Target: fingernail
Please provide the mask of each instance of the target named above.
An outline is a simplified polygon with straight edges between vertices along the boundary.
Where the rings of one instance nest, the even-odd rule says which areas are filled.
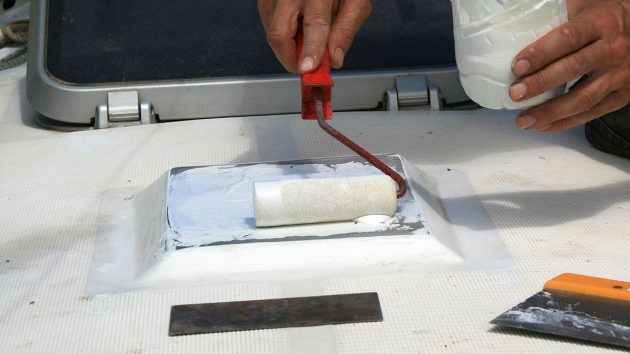
[[[529,115],[524,115],[517,117],[516,123],[519,128],[523,130],[529,129],[530,128],[534,126],[536,122],[536,120],[533,116]]]
[[[314,66],[314,62],[313,58],[309,57],[305,57],[302,61],[300,65],[300,71],[305,72],[307,72],[313,69]]]
[[[342,49],[340,48],[336,48],[334,52],[334,55],[336,60],[339,64],[339,67],[343,66],[344,57],[344,53]]]
[[[515,101],[518,101],[522,99],[526,95],[527,91],[527,87],[525,84],[521,83],[517,83],[517,84],[512,85],[509,90],[510,97]]]
[[[524,75],[525,74],[529,71],[530,67],[530,65],[529,61],[524,59],[521,59],[513,63],[512,68],[513,71],[515,75],[520,76]]]

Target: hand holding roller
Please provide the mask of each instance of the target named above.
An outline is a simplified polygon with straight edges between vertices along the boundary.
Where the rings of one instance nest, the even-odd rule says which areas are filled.
[[[384,215],[393,216],[396,210],[397,200],[406,194],[407,186],[403,177],[374,156],[326,123],[333,115],[331,96],[333,83],[330,71],[328,52],[326,50],[321,66],[315,71],[301,75],[302,118],[306,120],[317,120],[320,127],[330,135],[354,151],[388,176],[372,176],[345,178],[315,179],[263,182],[254,183],[254,205],[257,227],[261,227],[343,221],[351,220],[368,215]],[[298,56],[301,52],[303,41],[302,35],[300,31],[297,36]]]
[[[398,186],[397,198],[403,197],[406,193],[407,188],[406,183],[403,177],[367,151],[328,124],[326,121],[332,119],[333,114],[331,97],[333,82],[330,72],[329,55],[326,49],[321,66],[314,71],[301,75],[302,109],[302,119],[309,120],[316,119],[323,130],[355,152],[394,180]],[[299,31],[297,37],[298,57],[300,56],[303,43],[303,36]]]

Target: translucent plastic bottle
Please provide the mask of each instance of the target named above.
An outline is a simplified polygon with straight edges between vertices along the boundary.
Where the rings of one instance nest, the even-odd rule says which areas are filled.
[[[451,0],[454,19],[454,32],[456,51],[456,58],[462,84],[469,97],[483,107],[495,109],[512,109],[523,108],[539,104],[562,93],[566,89],[564,85],[556,89],[524,101],[514,102],[507,91],[516,78],[512,73],[511,66],[516,55],[524,48],[567,20],[566,0]]]

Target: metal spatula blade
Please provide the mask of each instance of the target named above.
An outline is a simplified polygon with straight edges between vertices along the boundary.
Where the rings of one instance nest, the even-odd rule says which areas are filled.
[[[581,276],[573,274],[564,274],[546,283],[545,289],[491,321],[492,324],[596,342],[610,344],[630,348],[630,284],[605,279]]]

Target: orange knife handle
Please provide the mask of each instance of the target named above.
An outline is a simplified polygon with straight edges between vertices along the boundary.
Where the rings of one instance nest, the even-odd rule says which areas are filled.
[[[544,290],[551,292],[560,292],[590,296],[612,300],[630,301],[630,283],[602,278],[593,277],[582,275],[569,273],[565,273],[550,280],[544,285]]]
[[[302,107],[301,109],[302,119],[313,120],[317,119],[315,99],[321,99],[323,106],[325,119],[333,119],[333,111],[331,98],[333,82],[330,71],[329,56],[328,50],[326,49],[320,66],[315,70],[301,75],[301,99]],[[296,39],[298,59],[300,58],[303,45],[303,35],[301,29],[297,34]]]

